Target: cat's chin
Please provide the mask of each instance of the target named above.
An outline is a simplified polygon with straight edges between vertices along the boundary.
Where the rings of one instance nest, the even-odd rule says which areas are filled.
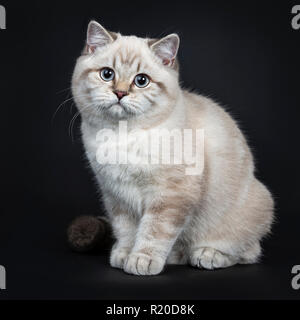
[[[109,108],[105,109],[105,110],[107,114],[108,115],[114,118],[123,119],[125,119],[131,117],[135,115],[134,109],[130,108],[129,107],[125,105],[121,105],[120,103],[118,103],[111,105]]]
[[[118,102],[117,104],[113,104],[113,105],[106,109],[106,113],[114,118],[119,118],[121,119],[128,116],[128,114],[124,109]]]

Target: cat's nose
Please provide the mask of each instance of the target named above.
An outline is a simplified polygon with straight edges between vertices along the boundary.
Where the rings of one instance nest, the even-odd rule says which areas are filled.
[[[114,92],[120,101],[124,96],[128,95],[128,92],[124,91],[116,90]]]

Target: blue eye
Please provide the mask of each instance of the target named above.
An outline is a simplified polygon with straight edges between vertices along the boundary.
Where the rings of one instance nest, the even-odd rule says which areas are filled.
[[[144,88],[148,86],[150,82],[150,80],[148,76],[144,74],[140,74],[136,76],[134,80],[135,85],[140,88]]]
[[[103,80],[109,82],[107,81],[112,81],[114,79],[115,75],[115,73],[112,69],[108,68],[104,68],[100,71],[100,75]]]

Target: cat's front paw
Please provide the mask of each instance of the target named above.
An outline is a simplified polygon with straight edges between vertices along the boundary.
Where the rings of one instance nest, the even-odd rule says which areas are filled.
[[[137,275],[156,275],[162,272],[163,268],[164,268],[165,262],[162,258],[150,256],[142,253],[133,253],[128,256],[124,266],[124,271],[127,273]]]
[[[110,265],[115,268],[118,268],[123,269],[124,265],[125,262],[130,252],[130,250],[129,248],[121,247],[115,247],[114,249],[113,247],[110,257]]]

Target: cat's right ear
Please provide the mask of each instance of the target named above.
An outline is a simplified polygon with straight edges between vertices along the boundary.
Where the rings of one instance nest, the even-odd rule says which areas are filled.
[[[97,48],[104,46],[114,41],[114,40],[111,34],[103,27],[98,23],[95,21],[91,21],[88,26],[87,35],[86,46],[85,51],[88,55],[89,54],[93,53]]]

